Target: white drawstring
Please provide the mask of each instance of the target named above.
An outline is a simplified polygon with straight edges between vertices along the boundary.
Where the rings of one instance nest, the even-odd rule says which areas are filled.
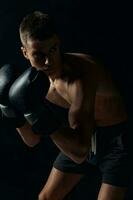
[[[92,135],[91,140],[91,150],[94,154],[95,156],[96,154],[96,133],[95,131]]]

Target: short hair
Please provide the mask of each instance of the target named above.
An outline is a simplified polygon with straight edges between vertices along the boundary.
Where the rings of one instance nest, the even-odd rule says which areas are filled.
[[[20,23],[19,32],[21,41],[24,46],[29,38],[33,39],[44,40],[49,38],[55,34],[56,34],[56,31],[53,20],[47,13],[45,13],[38,11],[34,11],[33,13],[29,14],[23,18],[22,22]]]

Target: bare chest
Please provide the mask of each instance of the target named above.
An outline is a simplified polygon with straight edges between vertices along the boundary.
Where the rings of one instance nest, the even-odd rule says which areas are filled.
[[[47,99],[53,103],[54,103],[65,108],[69,108],[70,106],[68,99],[68,96],[66,90],[67,92],[66,86],[63,84],[60,85],[58,82],[58,86],[54,83],[53,85],[53,82],[50,86],[47,96]]]
[[[64,100],[70,104],[71,104],[71,99],[69,95],[68,88],[68,83],[67,83],[63,81],[59,80],[60,81],[55,81],[53,86],[55,90]]]

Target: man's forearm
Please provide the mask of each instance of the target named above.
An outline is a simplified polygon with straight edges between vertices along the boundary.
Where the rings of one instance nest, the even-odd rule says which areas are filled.
[[[56,145],[57,145],[59,149],[63,152],[75,162],[78,163],[82,163],[86,158],[88,154],[90,147],[90,142],[85,143],[83,140],[83,136],[80,134],[78,130],[74,130],[68,127],[69,128],[62,128],[52,134],[51,133],[51,138]],[[91,142],[91,139],[90,140]]]
[[[27,121],[21,128],[17,128],[17,130],[19,134],[24,142],[24,143],[30,147],[33,147],[39,143],[40,141],[41,136],[33,133],[31,126]]]

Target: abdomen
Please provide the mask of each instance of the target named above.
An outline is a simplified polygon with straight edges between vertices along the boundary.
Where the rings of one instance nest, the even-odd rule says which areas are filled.
[[[95,101],[95,120],[97,125],[100,126],[107,126],[117,124],[127,120],[127,114],[123,100],[120,94],[115,93],[111,92],[107,92],[103,93],[97,93]]]

